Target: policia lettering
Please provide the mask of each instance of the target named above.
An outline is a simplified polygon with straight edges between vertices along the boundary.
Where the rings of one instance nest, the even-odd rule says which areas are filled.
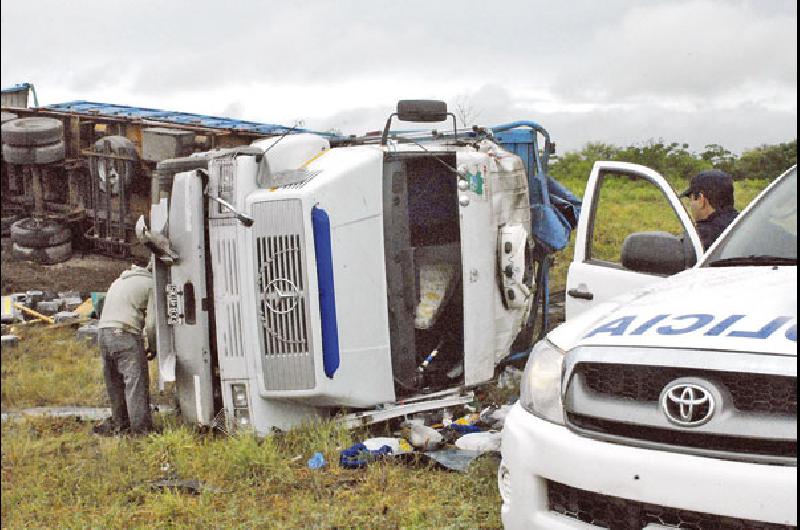
[[[723,336],[766,340],[786,324],[791,322],[784,332],[785,338],[793,342],[797,342],[796,318],[789,316],[778,316],[767,322],[758,327],[750,326],[745,327],[746,323],[740,323],[747,315],[735,314],[722,318],[709,314],[696,314],[678,315],[660,314],[643,320],[637,315],[624,316],[604,323],[587,334],[584,339],[597,335],[604,334],[611,336],[633,336],[642,335],[649,332],[661,335],[701,334],[709,337]],[[638,322],[636,326],[632,326],[634,322]]]

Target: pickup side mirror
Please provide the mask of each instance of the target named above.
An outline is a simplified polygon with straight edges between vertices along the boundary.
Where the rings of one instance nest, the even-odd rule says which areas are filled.
[[[621,254],[621,262],[622,266],[633,271],[666,275],[672,275],[687,268],[687,259],[685,247],[681,238],[667,232],[654,231],[652,232],[639,232],[628,235],[623,242]]]

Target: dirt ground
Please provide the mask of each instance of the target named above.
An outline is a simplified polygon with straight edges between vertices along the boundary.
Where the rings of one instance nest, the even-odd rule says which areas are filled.
[[[98,255],[75,252],[69,261],[49,266],[26,261],[15,260],[11,252],[11,240],[3,237],[0,261],[2,268],[0,276],[0,293],[9,294],[31,290],[54,291],[78,291],[82,292],[97,291],[106,291],[111,282],[118,277],[121,272],[135,263],[142,265],[147,262],[139,257],[128,260],[116,259]]]

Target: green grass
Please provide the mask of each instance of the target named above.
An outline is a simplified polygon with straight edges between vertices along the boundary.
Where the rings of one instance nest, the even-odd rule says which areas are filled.
[[[157,415],[156,420],[163,432],[142,438],[107,439],[91,435],[91,425],[73,420],[34,418],[2,424],[2,528],[141,528],[145,527],[200,528],[499,528],[500,501],[495,480],[496,462],[490,458],[477,460],[468,473],[460,474],[396,463],[376,463],[363,470],[344,470],[337,465],[339,450],[370,435],[362,431],[347,431],[332,423],[310,424],[260,441],[248,434],[232,436],[202,434],[182,423],[179,417]],[[24,329],[19,347],[2,351],[2,410],[42,405],[107,406],[98,349],[73,339],[73,330]],[[609,188],[612,206],[604,219],[603,241],[611,247],[622,242],[624,227],[642,229],[664,226],[664,212],[645,215],[642,204],[652,204],[653,194],[624,182]],[[148,483],[167,474],[201,481],[211,489],[198,495],[153,491]],[[551,288],[563,290],[574,240],[566,250],[556,255]],[[766,180],[736,182],[736,205],[740,210],[767,184]],[[305,464],[315,451],[321,451],[329,463],[323,470],[310,471]],[[156,401],[170,400],[170,394],[157,396],[155,365],[151,363],[151,385]],[[563,182],[579,196],[583,194],[585,179]],[[488,388],[483,400],[505,401],[497,389]],[[674,183],[681,190],[686,183]]]
[[[500,502],[496,484],[496,461],[489,457],[475,462],[468,473],[462,474],[394,462],[375,463],[363,470],[348,470],[338,467],[338,451],[372,435],[364,430],[348,431],[331,422],[309,424],[260,440],[247,433],[233,436],[201,433],[174,416],[158,414],[155,419],[162,432],[141,438],[103,438],[91,434],[91,423],[68,419],[29,418],[2,424],[2,528],[140,528],[145,527],[198,528],[498,528]],[[2,351],[2,401],[4,411],[26,406],[63,404],[97,406],[106,405],[98,351],[74,340],[71,330],[27,329],[18,348]],[[198,495],[152,491],[149,482],[167,476],[199,480],[210,489]],[[329,464],[321,470],[310,471],[305,463],[317,450],[323,453]]]
[[[75,339],[75,331],[70,328],[49,329],[26,326],[12,327],[14,333],[21,337],[18,347],[4,349],[2,353],[2,411],[40,406],[78,406],[105,407],[109,406],[102,375],[102,364],[98,347],[88,342]],[[153,361],[150,365],[151,395],[155,403],[172,404],[169,396],[157,390],[157,365]]]

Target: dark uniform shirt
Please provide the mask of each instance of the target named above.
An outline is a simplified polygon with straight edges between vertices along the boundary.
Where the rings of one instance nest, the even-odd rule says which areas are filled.
[[[726,207],[715,211],[705,219],[696,223],[696,228],[704,249],[706,251],[736,217],[739,213],[732,207]]]

